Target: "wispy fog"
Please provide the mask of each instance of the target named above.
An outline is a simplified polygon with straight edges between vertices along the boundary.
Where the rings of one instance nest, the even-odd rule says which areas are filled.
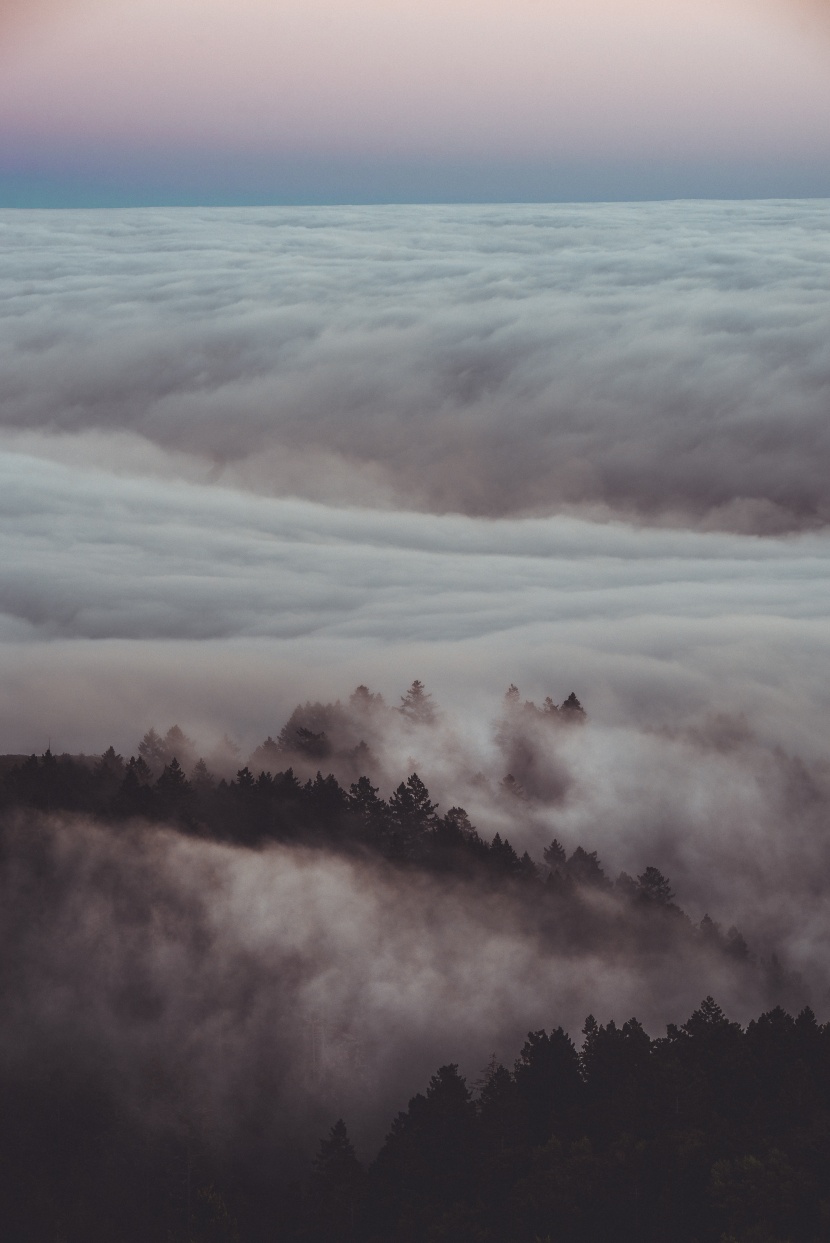
[[[171,833],[29,820],[6,829],[2,873],[3,941],[16,947],[4,979],[8,1011],[0,1030],[4,1063],[14,1068],[76,1065],[151,1124],[173,1126],[194,1121],[219,1144],[245,1145],[256,1134],[275,1144],[288,1134],[310,1143],[337,1113],[346,1112],[361,1141],[375,1144],[390,1114],[443,1060],[459,1061],[473,1081],[494,1051],[511,1062],[528,1029],[562,1023],[577,1035],[589,1009],[603,1018],[634,1013],[656,1033],[666,1021],[683,1021],[703,994],[714,992],[742,1019],[777,1001],[799,1004],[807,996],[801,988],[777,989],[758,971],[679,937],[653,935],[649,943],[591,943],[591,938],[563,937],[507,897],[301,850],[276,849],[262,854],[197,842]],[[34,891],[42,899],[37,919],[31,919]]]
[[[51,817],[7,823],[3,908],[15,1010],[1,1037],[7,1061],[39,1048],[95,1059],[130,1101],[196,1101],[230,1134],[262,1104],[316,1127],[347,1108],[362,1058],[374,1065],[380,1098],[351,1118],[368,1133],[443,1060],[475,1073],[494,1049],[509,1060],[527,1028],[637,1015],[655,1033],[711,992],[741,1020],[777,999],[761,966],[773,953],[800,981],[784,1002],[807,998],[827,1018],[830,647],[830,206],[785,202],[587,207],[0,213],[0,753],[135,751],[144,732],[178,723],[208,757],[228,733],[242,762],[305,701],[344,704],[359,683],[386,697],[384,713],[348,725],[383,796],[416,770],[442,808],[462,804],[485,836],[498,832],[537,859],[551,839],[597,851],[610,877],[660,867],[691,918],[738,924],[754,955],[751,972],[699,949],[578,944],[565,951],[507,901],[370,862],[281,847],[260,853],[180,836],[168,828]],[[574,690],[589,712],[585,727],[550,731],[521,700],[562,699]],[[423,679],[441,711],[417,730],[392,710],[413,678]],[[336,750],[326,762],[345,784],[357,775]],[[501,784],[509,772],[523,789],[511,802]],[[502,700],[511,681],[521,688],[517,707]]]

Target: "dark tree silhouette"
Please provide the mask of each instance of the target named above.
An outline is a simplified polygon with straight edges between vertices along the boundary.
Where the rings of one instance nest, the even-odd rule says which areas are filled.
[[[356,1156],[344,1122],[340,1118],[332,1128],[328,1138],[322,1140],[316,1157],[305,1203],[305,1237],[312,1243],[348,1243],[357,1237],[366,1189],[365,1173]]]
[[[543,1030],[528,1033],[528,1037],[515,1066],[515,1077],[518,1095],[523,1107],[527,1137],[531,1144],[545,1144],[554,1132],[563,1133],[569,1131],[573,1112],[582,1095],[583,1089],[577,1052],[570,1039],[560,1026],[549,1035]]]
[[[489,870],[497,876],[515,878],[520,874],[522,867],[520,859],[507,839],[502,839],[500,835],[496,833],[490,845],[487,859]]]
[[[175,756],[164,768],[155,785],[157,807],[161,817],[176,817],[187,823],[193,802],[193,790]]]
[[[610,888],[610,884],[599,862],[596,851],[587,852],[579,845],[573,852],[566,864],[568,874],[577,884],[602,889]]]
[[[645,901],[667,907],[675,896],[671,889],[669,881],[656,867],[650,866],[637,878],[640,897]]]
[[[360,838],[376,848],[383,849],[387,843],[392,832],[392,822],[390,810],[385,801],[379,797],[378,788],[372,785],[368,777],[362,776],[349,787],[348,808],[357,826],[357,831]]]
[[[410,1102],[407,1112],[398,1115],[370,1174],[374,1205],[371,1221],[375,1238],[398,1237],[395,1231],[416,1229],[421,1206],[425,1202],[444,1210],[457,1199],[469,1193],[474,1183],[478,1156],[476,1112],[469,1090],[456,1065],[441,1066],[431,1080],[425,1096],[418,1093]]]
[[[367,686],[361,684],[352,693],[349,700],[349,704],[352,710],[362,713],[366,713],[376,708],[380,708],[384,707],[384,703],[383,696],[378,693],[372,693]]]
[[[393,831],[403,852],[406,857],[413,858],[423,853],[427,846],[428,836],[435,826],[437,805],[430,801],[428,790],[417,774],[413,772],[406,782],[398,786],[389,801],[389,807],[393,823]]]
[[[566,723],[583,723],[586,719],[586,714],[584,708],[573,691],[563,702],[559,710],[559,718]]]
[[[552,869],[564,866],[566,859],[566,851],[555,837],[549,846],[544,848],[543,853],[543,857],[546,864]]]
[[[328,758],[333,750],[324,730],[316,733],[301,726],[296,729],[294,749],[303,754],[315,760]]]

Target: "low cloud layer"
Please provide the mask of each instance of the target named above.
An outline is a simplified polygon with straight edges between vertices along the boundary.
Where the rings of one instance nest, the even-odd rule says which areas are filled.
[[[445,707],[464,715],[492,708],[511,680],[537,699],[578,690],[598,723],[678,727],[706,712],[747,713],[763,732],[813,753],[827,704],[827,689],[814,672],[827,658],[828,540],[823,532],[782,539],[592,523],[570,517],[485,523],[473,519],[348,509],[244,495],[228,489],[154,479],[130,479],[8,452],[0,456],[2,574],[0,744],[6,751],[43,750],[50,738],[59,750],[98,750],[110,741],[127,750],[150,724],[177,721],[196,733],[232,731],[250,746],[278,730],[297,700],[345,697],[360,682],[371,683],[394,701],[415,675],[427,681]]]
[[[96,434],[99,452],[118,468],[151,469],[152,448],[170,455],[164,469],[274,494],[487,516],[553,513],[573,507],[645,521],[769,533],[823,525],[830,515],[826,420],[830,387],[830,217],[825,203],[769,203],[528,208],[419,208],[57,214],[4,213],[0,218],[3,278],[2,425],[8,436]]]
[[[571,208],[0,214],[4,319],[0,363],[0,753],[135,751],[144,731],[179,723],[208,755],[227,730],[245,756],[283,726],[297,703],[343,701],[363,682],[394,707],[413,678],[423,679],[442,711],[431,726],[410,730],[396,713],[364,726],[382,794],[417,769],[443,810],[462,803],[484,835],[498,831],[538,859],[551,838],[598,852],[610,875],[660,867],[691,917],[737,923],[760,958],[777,952],[826,1018],[828,761],[830,556],[827,413],[830,388],[830,214],[825,203]],[[281,850],[259,856],[145,827],[115,836],[100,824],[46,820],[24,829],[9,821],[3,910],[21,944],[10,980],[21,1002],[3,1039],[6,1064],[38,1044],[97,1050],[125,1093],[153,1099],[140,1075],[180,1075],[183,1100],[222,1065],[208,1109],[236,1124],[228,1100],[263,1100],[302,1113],[319,1098],[323,1128],[346,1106],[337,1059],[364,1056],[380,1067],[381,1121],[442,1061],[459,1060],[474,1074],[496,1046],[509,1059],[529,1027],[637,1014],[653,1030],[684,1018],[708,991],[744,1020],[772,998],[726,960],[550,952],[498,899],[476,900],[353,861]],[[589,712],[586,728],[551,730],[520,704],[511,718],[501,696],[512,681],[535,703],[576,692]],[[323,1093],[305,1061],[314,1023],[327,1033],[335,1087]],[[39,921],[28,923],[32,874],[51,878]],[[499,783],[511,771],[526,795],[510,804]]]

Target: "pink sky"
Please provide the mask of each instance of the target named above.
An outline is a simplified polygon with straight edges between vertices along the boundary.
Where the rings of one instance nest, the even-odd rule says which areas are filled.
[[[0,144],[8,152],[46,153],[67,163],[90,152],[223,155],[465,160],[791,160],[830,165],[830,29],[826,4],[780,0],[473,0],[96,0],[0,0]]]

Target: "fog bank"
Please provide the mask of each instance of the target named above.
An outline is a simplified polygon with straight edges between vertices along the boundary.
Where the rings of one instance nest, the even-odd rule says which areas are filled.
[[[546,946],[500,897],[469,895],[376,865],[284,848],[256,854],[184,838],[158,826],[8,821],[5,872],[9,995],[17,999],[3,1039],[8,1066],[30,1047],[100,1058],[106,1080],[132,1101],[167,1099],[140,1077],[178,1083],[183,1107],[210,1083],[205,1106],[231,1134],[261,1106],[326,1128],[337,1113],[385,1119],[443,1061],[476,1073],[494,1050],[511,1059],[528,1028],[636,1015],[655,1033],[712,994],[739,1020],[774,1002],[759,964],[775,952],[826,1018],[829,604],[830,216],[826,202],[568,207],[0,213],[0,753],[135,751],[145,730],[180,725],[208,757],[227,732],[244,760],[305,701],[344,704],[359,683],[386,697],[387,716],[365,727],[371,777],[384,794],[416,770],[443,811],[460,803],[486,836],[497,831],[538,859],[552,838],[599,853],[610,877],[654,865],[668,875],[688,915],[740,926],[760,970],[743,976],[727,960]],[[550,733],[522,703],[576,692],[588,711],[585,728]],[[423,680],[441,712],[429,728],[411,730],[393,710],[414,677]],[[381,1101],[347,1111],[352,1054],[378,1065]],[[320,1032],[334,1068],[306,1070]],[[513,718],[502,700],[511,682],[522,692]],[[501,784],[509,772],[524,790],[511,804]],[[327,761],[345,783],[355,776],[338,754]]]
[[[47,452],[74,454],[63,437],[95,433],[87,449],[119,469],[159,469],[277,495],[488,516],[559,512],[575,507],[645,522],[686,523],[755,533],[823,526],[828,520],[826,411],[830,384],[830,219],[826,202],[774,202],[542,206],[0,213],[3,331],[0,421],[8,434],[58,436]]]

